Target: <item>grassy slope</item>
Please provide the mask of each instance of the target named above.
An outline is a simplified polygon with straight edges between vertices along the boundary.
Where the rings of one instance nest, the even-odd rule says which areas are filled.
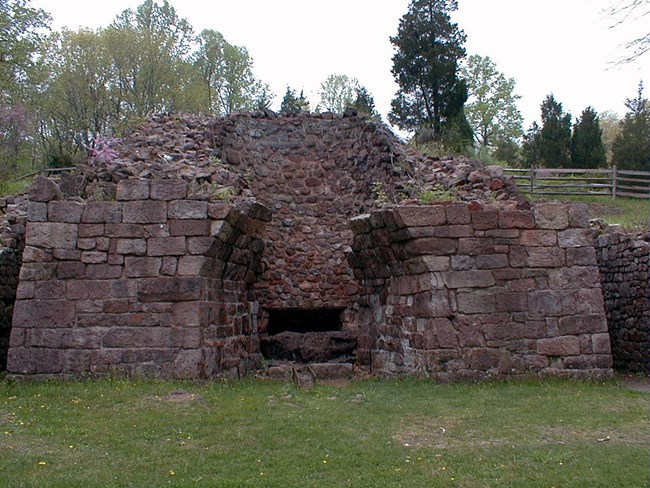
[[[320,385],[308,392],[280,382],[244,381],[232,385],[101,380],[97,382],[0,385],[0,486],[32,486],[99,487],[122,486],[317,487],[355,486],[360,487],[552,487],[650,487],[647,394],[631,392],[613,383],[602,384],[562,381],[526,382],[441,386],[419,381],[366,380],[342,388]],[[180,387],[186,396],[169,394]]]

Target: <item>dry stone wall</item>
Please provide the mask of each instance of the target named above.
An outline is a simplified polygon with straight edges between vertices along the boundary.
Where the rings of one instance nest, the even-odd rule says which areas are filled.
[[[626,372],[639,372],[650,374],[650,277],[649,273],[650,253],[650,234],[639,236],[615,232],[599,235],[595,241],[612,346],[614,369]]]
[[[249,292],[255,276],[259,273],[263,244],[261,240],[265,223],[271,218],[268,210],[256,203],[246,202],[234,207],[226,203],[187,199],[187,183],[181,180],[123,180],[117,186],[116,201],[77,201],[36,198],[30,203],[25,246],[14,314],[7,371],[18,374],[134,373],[151,376],[199,378],[219,374],[238,375],[259,364],[259,344],[256,340],[255,299]]]
[[[398,207],[353,218],[354,243],[350,261],[363,287],[358,321],[367,334],[362,341],[362,351],[372,363],[373,370],[388,375],[421,375],[442,381],[470,378],[509,376],[531,373],[589,376],[609,375],[611,371],[610,344],[594,250],[585,207],[569,207],[559,204],[540,204],[530,209],[500,209],[469,204]]]

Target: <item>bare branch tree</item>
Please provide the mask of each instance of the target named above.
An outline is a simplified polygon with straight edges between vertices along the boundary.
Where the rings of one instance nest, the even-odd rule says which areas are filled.
[[[604,12],[615,20],[610,28],[615,28],[624,24],[641,22],[643,18],[650,16],[650,0],[615,0],[612,5]],[[628,42],[624,46],[626,53],[616,64],[624,64],[634,61],[641,56],[650,50],[650,32],[649,32]]]

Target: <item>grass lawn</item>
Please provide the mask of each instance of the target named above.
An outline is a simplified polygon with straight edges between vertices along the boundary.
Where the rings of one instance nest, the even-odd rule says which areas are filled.
[[[292,384],[252,379],[234,383],[194,383],[112,380],[107,379],[94,382],[0,383],[0,487],[152,487],[171,486],[260,487],[650,487],[648,394],[628,390],[614,382],[594,383],[563,380],[525,381],[441,386],[418,380],[364,380],[338,386],[318,385],[310,391],[297,390]]]

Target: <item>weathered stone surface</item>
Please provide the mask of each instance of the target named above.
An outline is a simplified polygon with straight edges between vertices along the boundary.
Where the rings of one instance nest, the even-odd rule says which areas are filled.
[[[138,282],[138,300],[145,302],[173,302],[191,300],[198,300],[202,299],[204,287],[202,280],[192,277],[176,278],[156,278],[144,279]]]
[[[574,356],[580,354],[580,341],[578,337],[574,336],[560,336],[562,337],[557,337],[545,339],[540,339],[537,343],[537,353],[549,356]]]
[[[108,223],[120,223],[122,216],[122,206],[117,202],[106,202],[100,201],[96,202],[90,201],[92,202],[86,202],[82,217],[81,222],[85,224]]]
[[[187,182],[179,179],[168,179],[166,180],[157,180],[151,182],[150,191],[151,198],[154,200],[165,200],[163,201],[180,200],[187,197]]]
[[[558,203],[541,203],[533,206],[533,212],[535,220],[535,224],[542,229],[550,229],[561,230],[569,228],[569,219],[568,208],[566,205]]]
[[[117,184],[116,195],[118,201],[141,200],[149,199],[150,193],[150,182],[147,180],[122,180]]]
[[[35,202],[47,202],[59,199],[61,195],[58,185],[53,181],[47,178],[41,176],[37,176],[30,185],[29,190],[30,201]]]
[[[157,201],[144,200],[140,201],[126,202],[122,205],[123,218],[123,223],[149,224],[156,223],[166,223],[167,219],[167,204],[163,201]]]
[[[78,227],[73,224],[42,222],[30,222],[27,224],[26,237],[26,245],[48,249],[60,248],[63,249],[75,249],[78,232]]]
[[[398,226],[404,227],[437,226],[446,223],[446,211],[444,206],[403,206],[396,208],[394,214],[395,220]]]
[[[168,216],[171,219],[206,219],[208,215],[208,202],[189,200],[179,200],[177,201],[173,201],[169,203]]]
[[[84,205],[78,202],[73,202],[60,200],[50,202],[47,206],[47,217],[50,222],[59,222],[74,223],[78,224],[81,220],[81,216],[84,210]]]

